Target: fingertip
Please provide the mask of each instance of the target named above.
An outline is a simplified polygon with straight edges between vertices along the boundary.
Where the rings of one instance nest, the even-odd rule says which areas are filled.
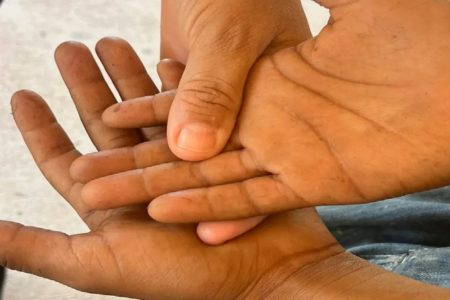
[[[14,93],[11,98],[11,107],[14,119],[19,129],[23,132],[39,126],[43,124],[56,121],[54,116],[49,107],[43,98],[38,94],[32,91],[28,90],[21,90]]]
[[[175,60],[170,58],[164,58],[160,60],[157,64],[157,68],[163,67],[161,68],[163,68],[174,63],[179,63]]]
[[[72,179],[78,182],[82,183],[86,183],[87,181],[86,174],[88,174],[90,170],[90,164],[89,160],[87,156],[81,156],[73,161],[70,167],[69,172],[70,175]]]
[[[101,188],[98,188],[95,180],[89,182],[85,184],[81,190],[81,200],[85,205],[91,209],[102,209],[104,205],[103,204],[104,200],[103,202],[104,195]]]
[[[174,90],[178,88],[179,84],[184,71],[185,66],[182,64],[172,59],[162,59],[157,65],[157,72],[162,84],[163,91],[170,90]]]
[[[19,99],[33,99],[42,100],[41,96],[32,90],[23,89],[15,92],[11,97],[11,103],[14,102],[19,101]]]
[[[73,58],[73,56],[77,54],[80,50],[89,52],[89,48],[85,45],[82,43],[74,41],[67,41],[58,45],[54,52],[54,57],[57,63],[59,62],[61,63],[65,62],[69,59]]]
[[[233,237],[229,238],[225,237],[219,233],[218,233],[210,226],[208,226],[208,223],[200,223],[197,227],[197,234],[200,239],[200,240],[209,245],[216,246],[222,245],[223,244],[227,241],[233,238]]]
[[[110,49],[111,47],[118,46],[122,45],[123,46],[129,47],[130,45],[127,41],[119,37],[113,36],[106,36],[108,37],[104,37],[97,42],[95,48],[97,52],[102,52],[102,51]]]
[[[147,207],[147,211],[149,216],[156,221],[164,223],[161,218],[160,209],[161,205],[160,201],[161,202],[157,197],[156,199],[152,200],[148,206]]]
[[[168,134],[169,138],[168,141],[171,151],[178,157],[183,160],[190,161],[200,161],[208,159],[218,154],[221,150],[221,144],[219,144],[217,136],[218,134],[217,129],[208,124],[199,122],[194,122],[186,124],[175,131],[171,125],[169,120]]]
[[[197,228],[197,232],[198,236],[201,240],[207,244],[212,245],[219,245],[223,244],[244,234],[251,230],[261,223],[266,217],[261,216],[251,218],[239,220],[224,221],[216,222],[208,222],[200,223]]]
[[[176,219],[174,215],[174,211],[172,207],[165,198],[166,197],[162,196],[152,200],[148,206],[147,209],[149,216],[156,221],[163,223],[177,223]]]
[[[159,75],[164,74],[162,73],[170,72],[174,74],[178,74],[181,75],[185,68],[185,66],[181,63],[173,59],[167,58],[160,60],[157,65],[157,71]]]
[[[30,99],[37,100],[42,100],[42,98],[36,93],[30,90],[23,89],[17,91],[11,96],[10,103],[12,110],[13,114],[15,112],[20,102],[25,101]]]
[[[54,56],[57,66],[61,74],[63,79],[68,87],[70,89],[95,80],[103,80],[102,74],[96,67],[96,63],[89,48],[84,44],[77,42],[69,41],[61,44],[56,48]]]
[[[104,124],[110,127],[115,127],[117,126],[116,122],[117,118],[117,113],[120,111],[121,107],[121,103],[117,103],[117,104],[112,105],[105,109],[103,112],[101,117]]]

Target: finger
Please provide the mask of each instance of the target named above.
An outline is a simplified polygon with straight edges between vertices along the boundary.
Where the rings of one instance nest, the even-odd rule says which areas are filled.
[[[163,139],[167,142],[166,137],[166,126],[164,125],[160,126],[154,126],[147,128],[146,127],[144,132],[143,130],[143,133],[145,140],[151,141]]]
[[[123,100],[125,100],[142,97],[155,94],[159,92],[156,86],[148,74],[142,62],[130,44],[123,39],[111,37],[100,39],[96,46],[96,51],[105,69]]]
[[[125,40],[118,38],[109,37],[101,39],[97,44],[96,51],[104,67],[120,95],[122,100],[126,100],[150,96],[159,93],[158,89],[147,72],[142,62],[130,44]],[[166,136],[166,129],[167,117],[165,117],[163,122],[164,126],[160,126],[149,128],[140,128],[141,126],[137,126],[140,130],[145,140],[153,140]],[[146,110],[139,112],[139,115],[145,115]],[[157,107],[156,110],[164,109],[164,107]],[[120,127],[110,126],[116,128]]]
[[[152,140],[159,137],[165,137],[166,128],[164,125],[154,128],[159,124],[165,124],[176,92],[171,90],[149,97],[145,97],[129,100],[125,102],[115,104],[105,110],[102,116],[102,119],[104,123],[111,127],[118,128],[135,128],[152,127],[150,128],[146,128],[145,135],[148,140]],[[238,128],[236,128],[232,135],[226,148],[224,148],[228,151],[239,149],[241,146],[239,139]]]
[[[197,233],[200,239],[207,244],[214,245],[220,245],[228,241],[238,237],[254,228],[262,222],[266,217],[264,216],[259,216],[251,218],[239,220],[200,223],[197,227]]]
[[[91,53],[87,47],[79,43],[71,42],[67,42],[60,45],[55,52],[55,59],[61,74],[68,88],[76,106],[81,119],[87,132],[97,149],[108,149],[129,146],[139,143],[141,139],[139,131],[135,130],[114,129],[107,126],[102,122],[101,117],[102,112],[108,107],[116,103],[114,96],[105,81]]]
[[[105,275],[104,271],[104,267],[101,263],[107,264],[112,259],[107,255],[111,253],[106,250],[101,239],[84,235],[70,236],[61,233],[38,228],[28,227],[16,223],[0,221],[0,264],[10,269],[32,274],[59,282],[63,284],[79,290],[94,292],[101,286],[100,282],[104,280]],[[92,258],[94,254],[99,256],[103,261],[88,259],[86,257]],[[97,278],[93,282],[92,278]]]
[[[85,183],[95,179],[131,170],[143,168],[178,160],[169,150],[166,140],[162,139],[139,144],[133,147],[122,148],[107,150],[85,155],[75,160],[71,166],[71,175],[76,181]]]
[[[231,50],[226,46],[222,47],[200,46],[204,45],[215,45],[214,40],[207,42],[198,41],[198,45],[190,52],[186,67],[176,95],[170,111],[168,122],[168,142],[172,152],[182,159],[194,161],[202,160],[212,157],[221,151],[227,142],[233,129],[240,108],[244,85],[250,68],[256,59],[257,55],[245,47],[238,50]]]
[[[175,94],[174,90],[162,93],[153,96],[140,98],[135,99],[116,104],[106,109],[103,114],[102,118],[105,124],[112,127],[119,128],[135,128],[146,127],[165,124],[167,121],[167,117]]]
[[[86,211],[86,207],[80,202],[78,197],[72,197],[77,193],[71,193],[76,189],[81,189],[81,185],[75,183],[69,174],[69,167],[72,162],[81,155],[76,150],[64,131],[60,126],[49,108],[42,98],[38,95],[29,91],[20,91],[13,95],[11,102],[14,118],[20,132],[38,167],[49,182],[75,209],[82,217]]]
[[[41,229],[29,227],[14,223],[0,221],[0,263],[7,268],[24,272],[59,281],[70,282],[71,274],[75,274],[74,270],[78,270],[82,268],[76,261],[70,249],[70,238],[66,235]],[[64,257],[64,262],[60,260]]]
[[[160,61],[157,67],[157,71],[162,83],[162,87],[163,91],[177,89],[183,73],[185,68],[183,64],[171,59],[165,59]]]
[[[266,176],[246,180],[241,182],[205,188],[195,189],[166,194],[155,199],[151,202],[148,208],[150,216],[156,220],[161,222],[174,223],[188,223],[212,221],[230,220],[270,214],[290,209],[298,208],[302,206],[300,199],[295,198],[290,190],[271,176]]]
[[[239,181],[261,175],[263,172],[259,170],[252,160],[249,154],[245,151],[236,151],[234,152],[228,152],[199,163],[179,162],[174,162],[142,169],[127,172],[97,179],[90,182],[85,185],[82,191],[82,199],[90,208],[103,209],[117,207],[133,204],[148,202],[152,199],[160,195],[175,191],[193,188]]]
[[[166,0],[161,2],[161,13],[160,34],[161,32],[160,57],[163,58],[172,58],[178,61],[182,62],[186,61],[187,53],[188,51],[181,42],[183,38],[180,33],[180,19],[178,14],[179,10],[178,3],[180,1]]]

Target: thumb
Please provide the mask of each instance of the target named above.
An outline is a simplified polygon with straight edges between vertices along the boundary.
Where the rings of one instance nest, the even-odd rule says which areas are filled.
[[[36,275],[45,278],[54,280],[80,290],[83,289],[83,279],[80,275],[86,272],[83,265],[78,260],[72,248],[73,238],[61,233],[25,226],[11,222],[0,221],[0,264],[7,268]]]
[[[237,50],[227,51],[226,47],[220,47],[210,50],[202,47],[191,51],[187,62],[186,69],[182,77],[177,94],[172,105],[168,121],[168,143],[173,153],[183,160],[197,161],[209,158],[220,152],[226,144],[233,130],[240,107],[244,86],[249,70],[258,56],[244,47]]]

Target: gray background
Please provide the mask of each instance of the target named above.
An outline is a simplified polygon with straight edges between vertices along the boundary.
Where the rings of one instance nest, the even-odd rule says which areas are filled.
[[[85,135],[73,105],[53,61],[53,52],[57,45],[66,40],[75,40],[85,43],[92,49],[98,39],[109,35],[122,37],[131,42],[144,61],[151,75],[155,74],[152,67],[157,63],[159,56],[159,0],[92,0],[88,1],[76,0],[69,1],[55,0],[6,0],[0,8],[0,139],[0,219],[14,221],[69,233],[78,233],[86,231],[85,227],[62,199],[45,181],[35,166],[15,126],[10,112],[9,99],[13,92],[20,89],[31,89],[39,93],[47,100],[63,126],[81,151],[90,152],[94,150]],[[18,272],[8,271],[4,300],[43,299],[111,299],[111,297],[84,294],[54,282]],[[303,1],[313,33],[317,33],[327,21],[327,11],[319,7],[310,0]]]

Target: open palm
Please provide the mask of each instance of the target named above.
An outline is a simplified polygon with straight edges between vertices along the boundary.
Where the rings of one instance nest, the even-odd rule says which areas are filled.
[[[96,293],[111,294],[146,299],[227,299],[242,297],[251,292],[257,282],[291,265],[294,259],[296,267],[321,261],[344,252],[327,230],[313,209],[273,217],[252,234],[221,247],[208,247],[197,238],[194,225],[182,226],[159,224],[148,217],[145,207],[137,206],[102,211],[89,209],[81,200],[80,194],[83,185],[74,181],[70,176],[69,167],[80,156],[42,98],[32,92],[22,91],[13,95],[12,104],[14,117],[26,143],[39,167],[47,179],[73,207],[90,229],[88,233],[71,236],[62,233],[27,227],[9,222],[0,222],[0,262],[9,268],[16,269],[52,279],[81,290]],[[109,149],[134,144],[139,138],[139,132],[111,129],[102,124],[100,117],[103,107],[108,107],[114,100],[87,48],[81,44],[67,43],[59,47],[56,53],[57,62],[90,136],[99,149]],[[120,79],[119,90],[143,94],[151,92],[152,84],[148,75],[125,71],[137,71],[128,65],[126,69],[109,70],[112,79]],[[129,47],[124,41],[107,39],[100,42],[98,50],[106,64],[116,62],[124,54],[130,55]],[[130,81],[136,83],[136,73],[143,79],[139,84],[125,84]],[[107,50],[117,53],[111,56],[103,52]],[[272,282],[273,286],[265,286],[270,289],[278,286],[277,282]]]

